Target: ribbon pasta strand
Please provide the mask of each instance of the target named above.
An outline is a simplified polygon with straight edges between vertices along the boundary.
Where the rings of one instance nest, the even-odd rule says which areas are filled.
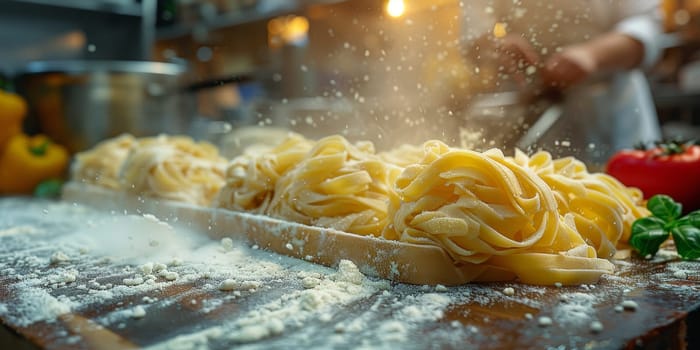
[[[313,145],[312,141],[308,140],[297,134],[289,134],[279,145],[261,153],[244,154],[233,159],[226,170],[226,183],[219,193],[216,205],[223,208],[241,211],[248,211],[260,214],[266,212],[273,195],[276,184],[279,178],[296,165],[307,153]]]
[[[373,145],[368,142],[361,142],[353,145],[341,136],[335,135],[319,140],[295,168],[280,177],[276,184],[274,196],[267,211],[268,215],[306,224],[332,228],[362,235],[380,235],[388,220],[387,211],[388,196],[392,189],[393,180],[401,169],[385,163],[375,155]]]
[[[553,160],[549,153],[541,151],[529,157],[517,149],[513,161],[518,164],[531,169],[546,182],[556,195],[560,214],[571,224],[575,227],[588,243],[596,247],[599,256],[610,259],[615,253],[616,247],[628,241],[632,223],[638,218],[650,215],[648,211],[642,204],[643,200],[642,192],[635,188],[627,188],[618,181],[607,174],[597,173],[592,174],[588,172],[585,165],[580,161],[570,157]]]
[[[134,148],[127,158],[121,170],[120,177],[121,187],[129,192],[147,196],[180,201],[205,206],[209,206],[223,185],[226,160],[219,156],[217,148],[209,143],[203,142],[196,143],[191,138],[183,136],[171,137],[163,135],[153,138],[147,138],[140,140],[138,146]]]
[[[136,145],[136,139],[132,136],[128,134],[124,134],[117,137],[106,140],[98,144],[92,149],[76,154],[75,159],[71,168],[71,176],[73,180],[116,190],[120,189],[119,174],[120,170],[132,148]]]

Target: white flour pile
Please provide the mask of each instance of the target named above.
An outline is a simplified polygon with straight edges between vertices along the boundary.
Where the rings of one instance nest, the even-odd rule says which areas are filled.
[[[553,311],[553,321],[558,323],[567,327],[583,327],[588,325],[592,322],[596,320],[596,312],[593,307],[596,303],[596,295],[588,293],[575,292],[573,293],[561,293],[559,302],[555,307]]]
[[[0,314],[9,315],[11,320],[19,326],[25,327],[42,320],[52,320],[59,316],[70,312],[75,303],[67,298],[59,296],[58,298],[54,297],[46,291],[38,288],[30,288],[22,290],[17,290],[16,298],[18,302],[13,304],[10,308],[5,305],[0,306]]]

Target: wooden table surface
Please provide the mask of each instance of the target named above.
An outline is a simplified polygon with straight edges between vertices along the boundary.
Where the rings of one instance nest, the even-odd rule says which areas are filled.
[[[126,287],[125,280],[134,276],[139,264],[115,256],[105,260],[103,252],[80,240],[80,235],[95,236],[110,227],[101,224],[124,214],[98,212],[79,205],[20,198],[0,198],[0,318],[6,327],[0,334],[0,348],[36,347],[50,349],[192,348],[226,349],[233,346],[245,348],[444,348],[513,349],[699,349],[700,270],[697,262],[683,262],[667,251],[650,262],[634,258],[614,262],[618,269],[614,275],[604,277],[598,284],[568,287],[527,286],[515,283],[474,284],[455,287],[405,285],[364,278],[358,295],[329,296],[316,306],[296,310],[290,308],[308,287],[302,283],[303,277],[313,273],[321,280],[332,279],[336,270],[235,243],[232,252],[210,253],[234,255],[239,263],[229,263],[223,258],[196,260],[185,254],[181,262],[167,267],[180,275],[173,282],[159,276],[150,284]],[[239,330],[242,320],[271,305],[279,311],[276,315],[280,330],[245,340],[228,336]],[[219,283],[227,276],[241,281],[255,278],[257,283],[235,292],[219,290]],[[220,243],[205,237],[192,245],[206,252],[220,250]],[[249,270],[250,266],[274,266],[270,276]],[[133,315],[136,306],[142,306],[146,312],[140,319]],[[590,328],[596,320],[603,328],[596,332]],[[621,309],[623,303],[636,304],[636,308]],[[129,240],[135,232],[122,232]],[[543,326],[546,317],[553,322]]]

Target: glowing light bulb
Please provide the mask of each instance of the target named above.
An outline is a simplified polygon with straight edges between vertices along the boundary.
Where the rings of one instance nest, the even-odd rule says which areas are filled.
[[[389,0],[386,7],[387,14],[392,17],[399,17],[403,15],[405,11],[405,5],[403,0]]]

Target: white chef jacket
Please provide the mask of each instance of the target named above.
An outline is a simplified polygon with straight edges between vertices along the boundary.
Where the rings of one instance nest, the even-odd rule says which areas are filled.
[[[545,61],[548,56],[566,46],[584,42],[602,33],[613,31],[624,33],[640,41],[644,47],[644,57],[640,68],[648,68],[658,60],[667,39],[663,37],[659,2],[650,0],[632,0],[626,1],[604,0],[466,0],[461,3],[465,20],[463,33],[466,40],[471,41],[492,30],[496,22],[505,23],[506,32],[522,34]],[[574,87],[567,91],[564,103],[564,112],[561,118],[538,142],[539,146],[559,154],[573,154],[586,161],[601,164],[616,150],[631,147],[637,142],[658,140],[660,136],[658,121],[646,78],[639,69],[610,73],[602,78],[589,81]],[[561,144],[567,145],[568,150],[561,150]]]

